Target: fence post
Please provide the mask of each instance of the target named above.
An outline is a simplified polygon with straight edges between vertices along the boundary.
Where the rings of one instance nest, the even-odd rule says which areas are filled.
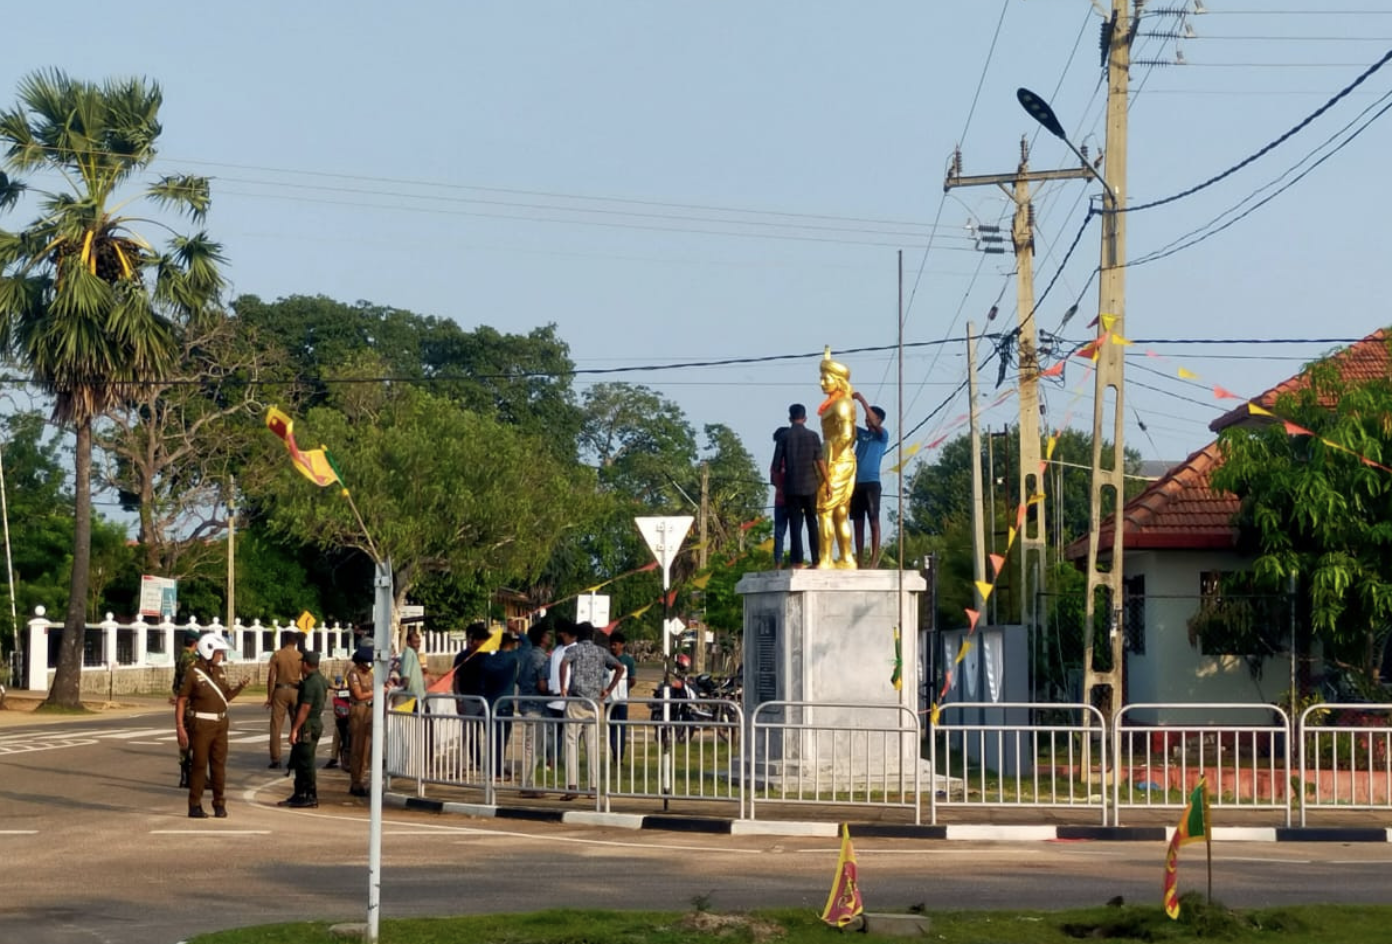
[[[45,618],[45,607],[40,605],[35,607],[35,617],[28,621],[29,634],[27,651],[29,662],[26,684],[27,689],[37,691],[47,691],[47,675],[49,648],[47,634],[52,624]]]
[[[133,647],[133,657],[135,666],[143,668],[147,665],[148,643],[146,633],[147,628],[141,615],[137,614],[130,626],[133,631],[134,642]]]
[[[112,613],[108,612],[99,627],[103,634],[102,661],[109,667],[118,664],[117,651],[117,635],[119,626],[115,621]]]

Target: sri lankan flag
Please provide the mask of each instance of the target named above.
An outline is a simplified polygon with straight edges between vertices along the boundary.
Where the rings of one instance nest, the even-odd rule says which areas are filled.
[[[1208,799],[1206,787],[1206,778],[1201,777],[1190,796],[1183,816],[1171,840],[1167,854],[1163,886],[1163,906],[1170,919],[1177,919],[1180,911],[1176,889],[1178,853],[1180,846],[1196,841],[1210,841],[1208,826]]]
[[[900,629],[897,625],[893,630],[894,652],[893,668],[890,682],[895,691],[902,691],[903,658],[902,660],[902,641]]]
[[[297,470],[314,484],[324,487],[336,484],[342,484],[341,479],[326,448],[304,451],[297,446],[293,431],[293,419],[272,405],[268,410],[266,417],[266,426],[284,442],[288,450],[292,463]]]
[[[863,912],[863,902],[858,885],[856,860],[847,825],[842,823],[842,842],[837,867],[836,876],[821,918],[824,922],[835,927],[843,927]]]

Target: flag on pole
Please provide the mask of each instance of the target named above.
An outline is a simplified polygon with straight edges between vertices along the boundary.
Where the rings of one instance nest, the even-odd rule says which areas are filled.
[[[849,834],[848,824],[842,823],[842,841],[835,878],[821,919],[829,925],[840,928],[845,926],[863,912],[863,903],[858,883],[856,858]]]
[[[893,631],[894,647],[894,657],[891,684],[896,691],[902,691],[902,672],[903,666],[901,633],[899,627],[895,626]]]
[[[1180,911],[1176,889],[1177,881],[1177,861],[1180,846],[1197,841],[1210,842],[1206,778],[1201,777],[1190,796],[1182,818],[1171,840],[1167,853],[1163,885],[1163,908],[1171,919],[1177,919]]]
[[[305,451],[299,448],[295,440],[293,429],[293,420],[286,414],[273,406],[268,409],[266,417],[266,426],[285,443],[293,465],[299,472],[316,485],[323,487],[343,483],[325,448]]]

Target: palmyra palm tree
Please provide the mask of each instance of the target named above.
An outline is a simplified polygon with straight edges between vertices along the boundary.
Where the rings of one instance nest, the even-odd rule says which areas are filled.
[[[75,524],[70,592],[56,673],[47,703],[78,707],[90,555],[92,422],[170,368],[179,331],[194,319],[214,316],[223,281],[219,271],[220,248],[202,232],[192,236],[173,234],[161,252],[139,235],[136,225],[163,225],[125,212],[139,200],[179,211],[201,224],[211,200],[208,179],[182,175],[158,177],[121,203],[117,194],[155,161],[162,93],[157,83],[141,78],[110,79],[99,84],[74,79],[57,69],[35,72],[20,81],[17,107],[0,113],[0,159],[11,176],[54,179],[50,190],[0,174],[0,206],[34,203],[40,216],[17,233],[0,229],[0,350],[54,398],[52,421],[75,432]]]

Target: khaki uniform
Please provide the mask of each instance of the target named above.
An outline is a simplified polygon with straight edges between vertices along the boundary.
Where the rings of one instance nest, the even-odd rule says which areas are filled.
[[[351,789],[367,789],[366,775],[371,756],[371,739],[373,735],[372,716],[372,701],[370,697],[362,700],[354,698],[350,707],[349,724]],[[347,674],[346,683],[351,692],[355,684],[365,691],[371,693],[373,689],[373,670],[356,664]]]
[[[184,678],[178,697],[188,698],[186,728],[191,756],[188,803],[190,808],[200,807],[205,784],[211,786],[214,808],[225,807],[225,767],[228,750],[228,703],[234,695],[233,688],[227,683],[222,665],[213,665],[200,658],[190,668]]]
[[[272,654],[269,665],[274,671],[274,682],[267,694],[271,709],[269,750],[271,763],[279,765],[282,749],[281,741],[287,715],[293,712],[297,704],[299,683],[301,676],[301,654],[296,644],[292,643],[280,648]]]

